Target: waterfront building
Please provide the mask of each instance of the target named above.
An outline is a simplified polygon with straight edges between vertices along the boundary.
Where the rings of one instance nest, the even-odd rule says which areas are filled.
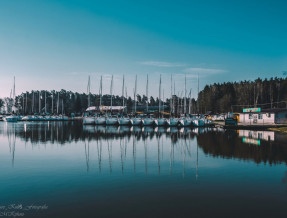
[[[264,125],[283,124],[287,124],[287,109],[270,109],[252,108],[247,108],[242,110],[244,112],[239,114],[239,123],[253,125]]]

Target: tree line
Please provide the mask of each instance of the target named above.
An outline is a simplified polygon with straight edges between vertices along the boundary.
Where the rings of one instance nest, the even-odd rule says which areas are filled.
[[[233,111],[234,112],[242,112],[242,109],[248,107],[275,108],[287,108],[287,78],[276,78],[265,79],[263,80],[259,78],[254,81],[229,82],[225,83],[215,83],[211,85],[206,85],[202,91],[199,94],[198,103],[199,101],[199,112],[204,113],[208,111],[212,111],[214,113],[221,113]]]
[[[259,78],[254,81],[248,81],[220,83],[215,83],[211,85],[206,85],[203,90],[199,92],[198,100],[187,98],[184,104],[184,99],[174,95],[170,98],[167,98],[160,104],[168,107],[168,111],[171,109],[173,113],[178,115],[184,113],[202,113],[213,112],[211,113],[241,112],[244,107],[278,108],[287,107],[287,78],[279,78],[278,77],[263,80]],[[100,96],[97,94],[92,94],[73,92],[62,89],[61,91],[34,90],[34,91],[22,93],[13,99],[8,97],[0,100],[0,108],[5,113],[17,112],[23,114],[45,113],[54,114],[59,114],[64,113],[68,115],[72,113],[81,114],[90,106],[100,106]],[[136,103],[139,107],[147,105],[147,100],[149,106],[159,106],[159,99],[152,96],[148,98],[144,95],[136,95]],[[124,99],[124,103],[127,108],[127,112],[132,112],[135,104],[134,98],[126,96]],[[112,97],[113,106],[119,106],[123,105],[123,100],[122,96],[114,95]],[[111,105],[111,96],[107,94],[102,96],[102,105]]]

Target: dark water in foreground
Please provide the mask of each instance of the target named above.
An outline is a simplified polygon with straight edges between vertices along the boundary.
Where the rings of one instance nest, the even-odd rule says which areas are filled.
[[[287,136],[278,133],[257,131],[226,131],[219,129],[135,128],[82,126],[81,122],[60,122],[8,123],[0,122],[0,216],[5,217],[21,216],[28,217],[287,217]]]

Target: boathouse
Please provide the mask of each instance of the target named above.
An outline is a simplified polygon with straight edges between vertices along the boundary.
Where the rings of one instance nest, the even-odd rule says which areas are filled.
[[[100,113],[98,112],[107,113],[111,113],[109,112],[116,113],[121,113],[126,110],[126,106],[102,106],[98,107],[94,106],[92,106],[88,108],[87,107],[86,112],[93,113]]]
[[[270,109],[252,108],[247,108],[242,110],[244,112],[239,114],[239,123],[243,124],[256,125],[263,125],[282,124],[287,124],[287,109]]]

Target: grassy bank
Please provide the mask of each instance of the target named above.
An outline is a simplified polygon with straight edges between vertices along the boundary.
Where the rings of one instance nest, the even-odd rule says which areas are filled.
[[[287,127],[280,127],[278,128],[270,128],[267,130],[277,131],[278,132],[287,133]]]

